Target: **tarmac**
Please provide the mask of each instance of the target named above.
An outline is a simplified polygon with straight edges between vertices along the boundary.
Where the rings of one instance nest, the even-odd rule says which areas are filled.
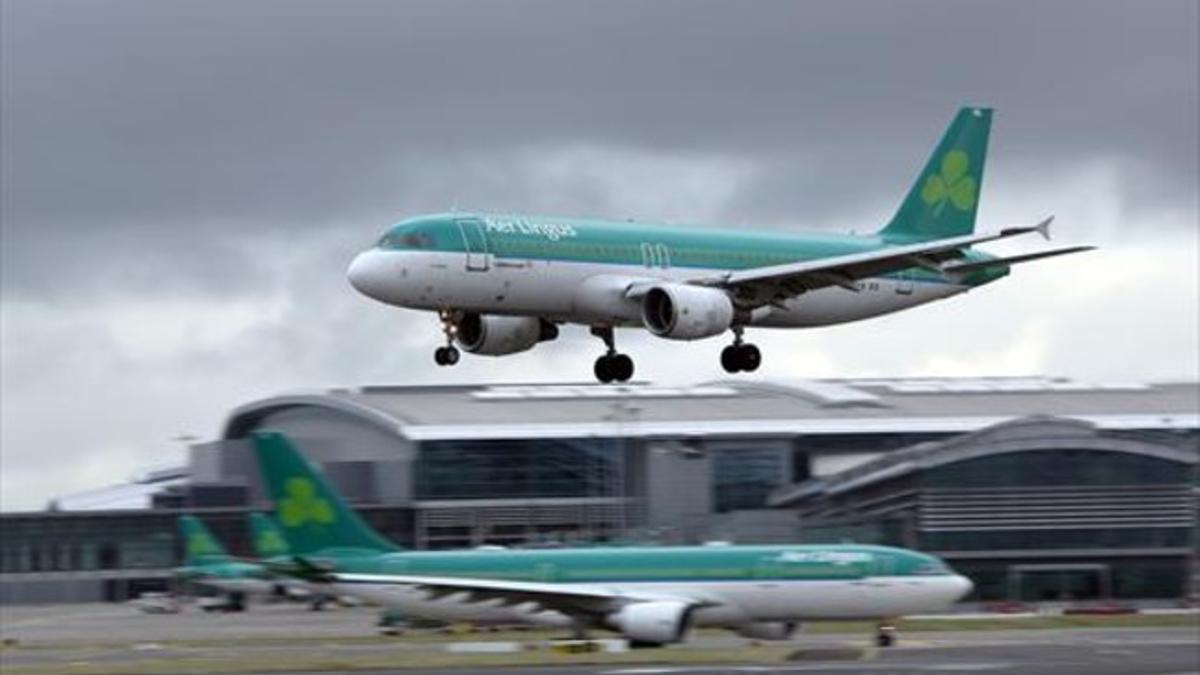
[[[190,607],[179,614],[151,615],[125,605],[0,607],[0,636],[7,644],[0,652],[0,672],[8,673],[297,672],[401,672],[412,675],[485,673],[491,675],[562,673],[568,675],[706,675],[718,673],[1045,673],[1052,675],[1091,675],[1200,673],[1200,624],[1183,627],[983,630],[903,633],[896,648],[874,649],[867,634],[799,634],[786,643],[756,643],[725,632],[701,631],[682,645],[627,654],[588,654],[586,658],[553,652],[547,645],[545,633],[449,636],[414,634],[391,638],[379,637],[375,623],[379,612],[365,607],[312,613],[297,605],[255,606],[245,613],[212,615]],[[476,661],[446,654],[447,642],[489,639],[523,641],[537,648],[509,655],[480,655]],[[735,663],[703,663],[714,658]],[[580,666],[580,660],[602,661]],[[532,660],[537,666],[512,661]],[[639,664],[621,661],[637,657]]]

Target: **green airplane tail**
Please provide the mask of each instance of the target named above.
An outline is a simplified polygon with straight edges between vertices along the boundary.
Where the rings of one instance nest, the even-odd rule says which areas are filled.
[[[256,556],[261,559],[266,559],[287,556],[290,552],[285,536],[276,523],[266,514],[256,512],[249,514],[249,525]]]
[[[217,541],[208,528],[200,519],[190,515],[181,515],[178,519],[178,527],[184,542],[184,565],[189,566],[205,565],[229,561],[231,557],[222,545]]]
[[[333,553],[390,552],[399,549],[376,532],[354,512],[311,464],[296,451],[285,435],[275,432],[255,432],[254,445],[264,484],[275,506],[274,514],[293,555],[304,556],[320,552],[327,555]]]
[[[893,218],[879,233],[885,239],[908,241],[933,239],[965,235],[973,232],[981,187],[992,113],[990,108],[961,108],[957,114]]]

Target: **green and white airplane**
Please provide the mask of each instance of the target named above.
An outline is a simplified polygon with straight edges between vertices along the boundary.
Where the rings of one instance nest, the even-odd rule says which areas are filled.
[[[333,593],[358,597],[403,611],[406,615],[450,621],[518,622],[585,629],[606,627],[642,644],[664,644],[683,640],[690,626],[720,626],[757,639],[786,639],[803,619],[884,619],[909,614],[941,611],[970,592],[973,584],[933,556],[897,548],[862,545],[809,545],[585,548],[544,550],[469,550],[449,552],[401,551],[362,521],[281,433],[256,433],[254,443],[262,477],[293,555],[290,564],[272,566],[317,584],[328,584]],[[881,643],[890,643],[890,635],[881,631]]]
[[[263,565],[240,560],[229,554],[200,519],[190,515],[181,515],[178,519],[178,526],[184,542],[184,564],[174,570],[177,578],[221,591],[238,598],[248,595],[270,595],[275,592],[278,582],[274,574]],[[274,552],[269,557],[287,554],[286,550],[273,545],[268,549]],[[275,542],[280,543],[285,542],[276,529]],[[263,519],[262,514],[253,514]]]
[[[626,381],[634,374],[633,360],[615,350],[613,327],[641,327],[666,340],[695,340],[733,331],[733,343],[722,352],[721,363],[727,372],[754,371],[762,361],[758,348],[742,341],[746,327],[795,328],[829,325],[875,317],[962,293],[1006,276],[1013,264],[1090,249],[1085,245],[1000,258],[973,249],[977,244],[1033,232],[1049,237],[1050,217],[1035,226],[1015,226],[984,233],[974,233],[992,109],[964,108],[959,111],[891,221],[872,235],[801,234],[540,216],[457,213],[417,216],[390,227],[376,245],[355,257],[346,274],[356,290],[390,305],[438,312],[448,343],[434,352],[438,365],[452,365],[460,359],[456,345],[473,354],[496,356],[522,352],[557,336],[559,323],[585,324],[608,348],[595,362],[595,375],[601,382]]]
[[[309,601],[311,609],[321,609],[330,598],[302,581],[273,572],[265,563],[289,560],[290,551],[286,540],[277,524],[267,514],[251,513],[248,520],[255,556],[259,563],[235,558],[220,544],[201,520],[191,515],[181,515],[178,520],[180,531],[183,537],[185,553],[184,565],[175,569],[175,574],[178,579],[214,589],[228,594],[233,609],[243,609],[245,596],[278,597]]]

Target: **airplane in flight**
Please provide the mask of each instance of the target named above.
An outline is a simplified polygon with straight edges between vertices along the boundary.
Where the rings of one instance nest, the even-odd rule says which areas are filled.
[[[970,592],[973,583],[933,556],[899,548],[864,545],[743,545],[580,548],[519,550],[403,551],[368,526],[281,433],[257,432],[253,440],[262,479],[293,555],[287,562],[273,561],[268,565],[314,585],[326,584],[336,594],[358,597],[420,617],[450,621],[517,622],[573,628],[578,634],[594,628],[614,629],[635,643],[657,645],[682,641],[692,626],[722,627],[755,639],[788,639],[801,621],[823,619],[879,619],[878,644],[888,647],[894,638],[886,620],[901,615],[941,611]]]
[[[1091,249],[1077,246],[1000,258],[973,249],[975,245],[1033,232],[1049,237],[1050,217],[1035,225],[974,233],[992,109],[971,107],[960,109],[891,221],[872,235],[805,234],[540,216],[461,213],[425,215],[407,219],[389,228],[373,247],[357,255],[347,270],[348,282],[362,294],[389,305],[438,312],[447,343],[433,354],[438,365],[453,365],[460,359],[459,347],[472,354],[498,356],[521,352],[557,337],[559,324],[583,324],[605,343],[606,351],[595,361],[594,374],[600,382],[627,381],[634,373],[633,359],[615,349],[615,327],[642,327],[663,339],[688,341],[732,332],[733,342],[721,352],[721,364],[727,372],[755,371],[762,360],[758,348],[742,339],[746,327],[803,328],[863,320],[953,296],[1005,277],[1013,264]]]

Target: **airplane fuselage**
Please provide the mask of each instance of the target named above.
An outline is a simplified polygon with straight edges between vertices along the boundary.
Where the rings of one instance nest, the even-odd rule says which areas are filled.
[[[456,310],[485,314],[535,316],[551,321],[589,325],[634,326],[642,324],[641,304],[624,294],[632,283],[686,282],[742,270],[869,251],[890,245],[876,236],[801,235],[590,220],[517,216],[509,217],[451,214],[414,218],[392,227],[376,246],[358,255],[348,274],[356,289],[383,303],[419,310]],[[1004,275],[995,272],[954,281],[917,267],[799,294],[787,300],[747,311],[738,321],[739,325],[784,328],[820,326],[874,317],[952,296]]]
[[[361,561],[339,561],[338,572],[362,573],[357,580],[333,582],[334,591],[399,609],[407,614],[446,621],[464,620],[485,623],[528,623],[553,626],[570,626],[573,618],[559,612],[543,609],[533,602],[516,603],[477,598],[466,592],[438,596],[416,586],[388,583],[387,574],[493,579],[554,583],[563,593],[601,591],[631,598],[660,599],[685,598],[707,602],[690,616],[694,625],[732,628],[760,622],[794,622],[818,619],[869,619],[941,611],[970,591],[971,581],[954,573],[935,558],[907,550],[867,546],[729,546],[486,552],[482,551],[393,553]]]

